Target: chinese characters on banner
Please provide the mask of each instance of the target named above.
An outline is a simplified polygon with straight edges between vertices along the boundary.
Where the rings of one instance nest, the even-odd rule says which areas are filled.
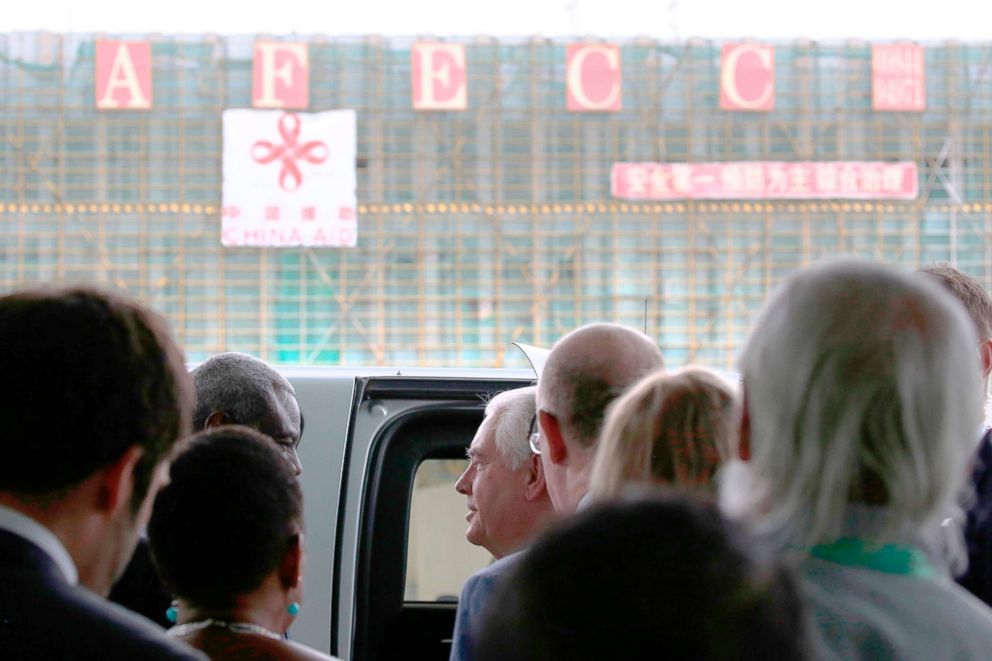
[[[95,46],[95,98],[96,108],[100,110],[119,110],[150,109],[152,105],[152,63],[150,42],[144,42],[97,40]]]
[[[774,51],[771,45],[745,44],[725,44],[722,49],[720,84],[720,108],[725,110],[746,111],[770,111],[774,109]]]
[[[309,66],[308,47],[306,43],[292,42],[255,42],[254,47],[252,81],[252,107],[259,108],[305,109],[309,106]]]
[[[618,45],[598,44],[569,44],[566,50],[566,108],[571,111],[615,112],[621,110],[621,85],[620,50]]]
[[[916,199],[918,192],[918,171],[915,162],[876,162],[832,161],[828,162],[741,162],[705,163],[614,163],[611,174],[611,194],[617,198],[633,200],[712,200],[747,199],[872,199],[905,200]]]
[[[356,112],[350,109],[309,114],[269,110],[236,109],[223,112],[223,179],[222,244],[226,246],[319,247],[354,247],[357,242],[356,188]]]
[[[924,52],[921,46],[914,44],[887,44],[872,46],[872,109],[878,111],[924,112],[926,108],[924,62]]]
[[[422,42],[414,44],[411,50],[411,74],[412,106],[414,110],[463,110],[467,108],[467,89],[465,48],[463,44],[431,43]]]

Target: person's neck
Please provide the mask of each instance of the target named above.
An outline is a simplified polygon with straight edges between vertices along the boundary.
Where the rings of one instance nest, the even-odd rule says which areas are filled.
[[[499,548],[487,548],[497,560],[517,552],[529,546],[533,539],[547,527],[554,518],[556,513],[549,498],[546,493],[539,501],[525,502],[520,503],[518,508],[523,520],[527,522],[526,526]]]
[[[103,555],[101,546],[93,541],[102,538],[104,523],[96,511],[87,511],[86,505],[88,492],[83,486],[56,497],[40,496],[29,496],[0,492],[0,504],[29,517],[47,529],[57,538],[71,558],[78,571],[80,583],[101,595],[105,595],[111,587],[111,577],[101,578],[102,574],[97,568],[101,566],[99,560]]]
[[[289,626],[291,619],[286,612],[285,599],[281,593],[277,594],[265,589],[263,582],[263,587],[250,594],[239,597],[233,606],[228,608],[207,608],[196,606],[180,599],[179,614],[176,624],[183,624],[208,620],[221,621],[229,623],[251,623],[278,634],[283,634]]]
[[[574,461],[566,470],[565,496],[561,513],[567,515],[575,514],[583,497],[588,493],[594,453],[594,450],[589,450],[576,457],[579,461]]]

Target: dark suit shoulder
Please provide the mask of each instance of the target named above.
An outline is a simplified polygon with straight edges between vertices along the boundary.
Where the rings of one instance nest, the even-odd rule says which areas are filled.
[[[144,618],[108,602],[85,588],[66,583],[56,571],[44,565],[48,558],[34,557],[30,563],[0,563],[0,615],[0,645],[5,659],[30,661],[56,659],[90,660],[101,659],[138,659],[142,661],[175,660],[206,660],[202,654],[166,636],[163,630]]]
[[[974,464],[972,474],[973,499],[968,509],[964,532],[969,558],[967,571],[957,579],[960,584],[988,604],[992,606],[992,429],[985,433],[974,458]]]
[[[160,579],[151,557],[149,546],[146,539],[141,538],[127,567],[111,590],[108,600],[141,615],[165,629],[172,625],[165,615],[172,602],[172,596]]]

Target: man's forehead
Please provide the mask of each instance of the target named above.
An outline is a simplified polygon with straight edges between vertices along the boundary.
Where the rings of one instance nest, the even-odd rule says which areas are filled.
[[[286,413],[293,420],[298,421],[300,414],[300,408],[294,393],[283,388],[274,388],[273,393],[274,399],[277,407]]]
[[[298,436],[300,429],[301,412],[294,396],[282,389],[276,389],[273,393],[270,406],[265,417],[261,422],[262,431],[274,437],[289,435]]]
[[[476,454],[485,453],[490,445],[488,441],[491,437],[490,428],[491,430],[491,417],[487,416],[480,425],[469,447],[469,454]]]

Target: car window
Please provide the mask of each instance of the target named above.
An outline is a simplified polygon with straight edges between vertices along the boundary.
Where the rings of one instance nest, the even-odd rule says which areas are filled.
[[[463,584],[468,577],[491,562],[493,557],[483,548],[471,545],[465,538],[466,523],[465,519],[466,509],[465,497],[454,490],[454,483],[467,466],[466,459],[428,459],[420,464],[415,477],[411,506],[406,565],[404,601],[457,601]]]

